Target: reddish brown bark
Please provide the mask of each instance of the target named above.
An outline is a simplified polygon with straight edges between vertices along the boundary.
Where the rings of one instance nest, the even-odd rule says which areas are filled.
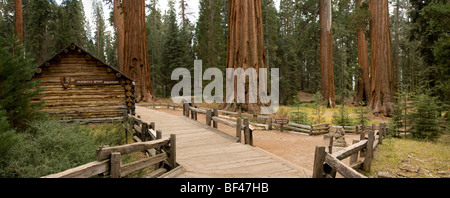
[[[365,31],[365,27],[361,25],[360,25],[357,30],[357,41],[358,64],[359,64],[361,68],[360,70],[360,74],[357,87],[357,94],[354,99],[353,104],[355,105],[359,105],[359,103],[363,101],[364,97],[365,98],[366,102],[370,100],[370,89],[369,68],[368,45],[366,40]],[[357,0],[357,6],[359,6],[366,1],[364,0]]]
[[[248,68],[255,68],[258,76],[259,68],[266,68],[263,28],[262,13],[261,1],[257,0],[249,0],[245,1],[239,0],[229,0],[229,30],[227,44],[227,55],[226,68],[242,68],[245,70]],[[248,86],[248,82],[246,82],[246,103],[240,106],[244,110],[255,112],[259,111],[260,104],[259,99],[257,104],[249,104]],[[224,104],[221,108],[236,110],[236,104]],[[235,81],[235,97],[237,92],[236,79]]]
[[[117,50],[118,62],[118,66],[120,71],[124,71],[124,44],[124,16],[122,15],[122,11],[121,4],[120,0],[114,0],[114,10],[113,8],[114,25],[116,30],[117,36]]]
[[[119,57],[119,59],[123,58],[122,72],[123,72],[128,76],[133,79],[136,85],[135,92],[137,102],[146,101],[144,102],[152,101],[154,97],[152,89],[148,59],[147,42],[147,36],[145,20],[145,0],[123,0],[122,5],[124,24],[123,57]]]
[[[22,0],[15,0],[15,27],[14,31],[16,38],[16,39],[20,40],[20,44],[24,43],[23,42],[23,13],[22,4]]]
[[[371,78],[370,99],[368,104],[370,108],[372,108],[375,115],[381,114],[388,116],[394,111],[390,103],[394,101],[395,85],[395,76],[394,71],[391,38],[389,20],[388,0],[369,1],[369,9],[371,13],[370,26],[371,52]]]
[[[321,58],[320,56],[321,74],[321,92],[324,98],[327,102],[328,107],[335,108],[335,89],[334,80],[333,57],[333,41],[332,36],[333,32],[332,27],[332,17],[331,0],[319,0],[319,9],[320,33],[320,50]]]

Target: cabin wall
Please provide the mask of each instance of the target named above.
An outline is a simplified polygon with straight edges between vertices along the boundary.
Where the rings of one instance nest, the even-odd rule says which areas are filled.
[[[76,50],[70,51],[66,50],[55,58],[40,67],[40,74],[36,74],[33,80],[42,80],[40,87],[45,87],[44,96],[38,99],[39,101],[46,100],[46,107],[42,110],[48,112],[53,116],[57,116],[63,118],[81,120],[90,120],[98,122],[114,119],[121,119],[128,108],[126,100],[130,100],[126,93],[130,91],[131,81],[119,76],[116,71],[96,60],[89,55]],[[104,80],[119,81],[120,85],[75,85],[75,80]],[[68,87],[64,88],[61,78],[66,77],[70,82]]]

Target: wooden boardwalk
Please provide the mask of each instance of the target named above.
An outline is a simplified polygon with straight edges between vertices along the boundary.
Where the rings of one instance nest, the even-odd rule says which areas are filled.
[[[155,122],[157,130],[163,130],[163,138],[167,138],[172,134],[177,134],[177,162],[185,168],[186,172],[178,177],[183,178],[311,178],[312,172],[278,157],[259,148],[253,147],[236,142],[236,138],[212,128],[181,116],[176,116],[162,112],[142,107],[136,107],[136,114],[141,116],[142,120],[148,122]]]

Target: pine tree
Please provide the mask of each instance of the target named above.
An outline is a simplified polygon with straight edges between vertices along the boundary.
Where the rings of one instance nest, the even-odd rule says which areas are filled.
[[[33,98],[39,96],[39,93],[44,90],[36,87],[41,83],[38,81],[29,81],[34,75],[37,70],[37,65],[33,63],[33,59],[25,59],[20,55],[24,53],[23,45],[18,45],[19,40],[4,39],[0,38],[0,64],[0,104],[6,112],[6,116],[12,127],[21,129],[25,127],[28,121],[38,118],[43,115],[38,111],[43,108],[44,103],[42,102],[38,103],[32,102]],[[15,47],[16,53],[11,53]]]
[[[320,90],[320,82],[321,78],[320,73],[320,36],[319,38],[320,27],[318,19],[319,18],[318,14],[319,12],[317,0],[307,0],[303,1],[297,0],[296,5],[297,12],[295,16],[296,32],[296,40],[295,45],[298,50],[297,53],[299,60],[297,64],[299,70],[298,74],[299,78],[299,85],[300,89],[310,93],[315,93]]]
[[[175,11],[174,2],[170,0],[169,5],[169,9],[166,13],[164,17],[164,24],[165,28],[164,33],[164,45],[162,55],[163,66],[160,71],[163,74],[171,74],[173,70],[179,67],[179,57],[181,56],[181,52],[180,48],[183,44],[180,39],[180,35]],[[174,80],[173,82],[170,75],[162,75],[161,80],[163,87],[163,96],[167,98],[170,94],[170,91],[174,84]]]
[[[450,24],[449,20],[442,20],[450,18],[450,3],[445,0],[439,0],[435,1],[411,1],[412,11],[409,13],[412,21],[412,28],[410,32],[410,38],[421,43],[417,47],[420,56],[424,62],[424,67],[420,68],[420,82],[423,82],[425,86],[431,90],[433,96],[438,96],[438,99],[446,105],[450,105],[450,65],[448,58],[450,55],[450,38],[448,35],[448,31],[450,28]]]
[[[157,8],[158,0],[152,0],[148,6],[150,13],[147,17],[146,23],[147,27],[148,37],[148,46],[149,62],[150,66],[152,83],[154,87],[156,96],[163,96],[160,88],[164,85],[162,82],[163,72],[162,74],[161,70],[163,66],[162,57],[162,51],[164,44],[163,40],[164,26],[162,19],[161,11]]]
[[[353,122],[349,115],[349,113],[347,109],[346,109],[344,105],[341,105],[337,113],[336,111],[333,115],[332,123],[335,125],[342,126],[349,126],[353,125]]]
[[[409,116],[412,121],[412,127],[411,129],[412,137],[420,139],[428,139],[433,140],[437,139],[440,135],[439,116],[439,108],[437,102],[437,97],[433,97],[426,93],[424,94],[420,94],[415,96],[412,104],[413,110],[409,115]]]
[[[365,126],[369,124],[370,119],[365,115],[371,112],[370,109],[366,108],[366,104],[363,100],[362,102],[360,102],[358,107],[356,107],[354,111],[357,115],[356,122],[357,125],[360,125]]]
[[[96,0],[92,2],[93,12],[93,14],[95,18],[93,18],[93,24],[95,24],[94,38],[93,40],[95,43],[95,52],[97,53],[91,52],[97,55],[95,56],[106,63],[106,58],[105,54],[106,48],[105,50],[106,44],[106,24],[104,18],[103,8],[103,4],[101,0]]]
[[[81,47],[85,47],[88,42],[86,30],[86,24],[84,10],[81,0],[64,0],[59,7],[57,16],[58,19],[54,36],[55,40],[55,46],[56,50],[60,50],[67,46],[71,43],[76,43]]]
[[[319,124],[323,122],[324,120],[324,118],[322,117],[325,111],[324,106],[325,105],[323,101],[323,97],[321,93],[322,92],[317,92],[314,96],[312,100],[313,100],[313,108],[315,109],[315,113],[317,117],[314,121],[315,124]]]
[[[295,33],[295,29],[296,25],[294,20],[296,11],[295,2],[291,0],[282,0],[280,3],[280,12],[279,14],[280,26],[277,46],[283,46],[278,48],[277,55],[279,60],[277,65],[280,69],[280,104],[286,104],[291,103],[292,97],[297,95],[299,89],[299,85],[297,82],[299,81],[298,70],[298,57],[297,55],[298,49],[296,46],[297,40],[296,42],[297,36]]]
[[[25,13],[26,11],[24,26],[25,31],[24,34],[26,53],[26,57],[34,58],[36,63],[39,64],[43,63],[47,58],[56,53],[56,51],[61,49],[54,49],[54,40],[52,39],[55,33],[55,25],[58,20],[56,14],[57,9],[57,5],[54,1],[44,0],[33,0],[28,3],[27,7],[25,7]]]
[[[203,66],[207,68],[220,68],[225,72],[226,56],[226,31],[224,27],[225,21],[223,10],[224,10],[224,5],[222,0],[201,0],[200,3],[199,18],[195,30],[195,44],[194,49],[198,59],[203,61]]]

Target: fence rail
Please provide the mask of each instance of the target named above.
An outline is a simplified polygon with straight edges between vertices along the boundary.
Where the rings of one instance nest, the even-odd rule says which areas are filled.
[[[332,153],[331,145],[328,153],[325,146],[316,146],[313,171],[313,178],[336,178],[336,171],[346,178],[367,178],[356,170],[360,168],[365,171],[369,171],[371,168],[371,163],[374,156],[374,151],[386,136],[386,124],[382,122],[378,128],[379,129],[367,131],[368,136],[365,138],[366,131],[361,131],[361,136],[360,141],[354,141],[352,145],[341,150],[335,153]],[[350,157],[350,165],[346,165],[341,161],[349,157]],[[360,157],[364,157],[364,161],[358,161],[358,152]],[[374,129],[375,127],[370,128]]]

